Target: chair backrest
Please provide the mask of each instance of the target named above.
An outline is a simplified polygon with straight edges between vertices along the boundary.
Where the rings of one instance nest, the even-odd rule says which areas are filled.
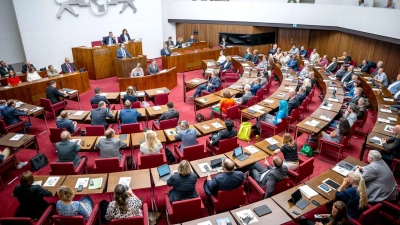
[[[0,224],[3,225],[35,225],[31,218],[21,217],[4,217],[0,219]]]
[[[219,91],[225,88],[223,86],[222,84],[217,88],[215,88],[215,92]]]
[[[98,104],[91,104],[92,109],[97,109],[98,108]]]
[[[103,158],[95,159],[95,173],[106,173],[119,172],[123,171],[124,167],[120,167],[120,162],[118,158],[116,157],[114,158]]]
[[[361,214],[358,220],[359,223],[363,225],[371,225],[378,224],[380,212],[383,204],[379,203],[371,207],[365,211]]]
[[[304,67],[303,64],[300,64],[299,69],[300,72]]]
[[[0,134],[8,134],[9,132],[7,128],[7,126],[4,120],[0,120]]]
[[[146,169],[151,168],[158,167],[164,164],[165,163],[164,158],[164,153],[158,153],[146,155],[142,155],[139,151],[140,163],[140,169]]]
[[[289,124],[288,122],[288,118],[282,118],[282,120],[277,126],[277,127],[276,131],[274,135],[276,135],[286,130]]]
[[[239,105],[236,105],[236,104],[232,106],[228,108],[227,107],[226,114],[226,119],[228,119],[228,118],[232,120],[234,120],[240,117]]]
[[[168,93],[162,93],[154,95],[154,105],[164,105],[168,103]]]
[[[86,225],[86,222],[83,216],[67,216],[53,215],[53,219],[54,225],[64,225],[68,224],[81,225]]]
[[[256,93],[257,101],[256,99],[257,103],[261,101],[262,101],[263,97],[263,93],[264,94],[262,89],[259,89]]]
[[[286,177],[286,178],[276,183],[275,186],[273,193],[273,195],[279,194],[280,193],[288,189],[288,187],[289,177]]]
[[[206,47],[208,48],[203,48],[203,50],[210,50],[210,48]]]
[[[307,106],[309,103],[309,97],[308,97],[302,102],[301,106],[303,110],[303,113],[304,111],[307,107]],[[292,113],[294,111],[293,109]]]
[[[247,108],[248,107],[252,107],[251,106],[256,104],[257,97],[256,96],[252,96],[246,103]]]
[[[103,45],[102,44],[102,41],[92,41],[91,44],[92,47],[99,46]]]
[[[121,124],[121,130],[120,134],[124,134],[137,133],[141,132],[141,128],[139,123],[133,123],[131,124]]]
[[[241,205],[245,204],[246,199],[243,195],[244,189],[243,185],[242,185],[237,188],[233,190],[225,191],[218,191],[217,199],[218,199],[219,204],[218,211],[221,211],[231,209]],[[234,197],[231,196],[236,196]]]
[[[52,175],[74,175],[78,174],[75,170],[74,164],[71,162],[53,162],[55,163],[50,163],[50,170],[49,174]]]
[[[40,98],[40,106],[43,107],[44,107],[45,111],[51,111],[51,112],[53,111],[52,104],[50,100],[45,98]]]
[[[351,63],[349,63],[353,66],[356,66],[356,61],[355,60],[351,60]]]
[[[89,125],[91,126],[86,126],[86,134],[84,135],[89,136],[104,136],[105,128],[103,125]]]
[[[63,130],[64,129],[56,128],[49,128],[50,130],[49,138],[51,143],[54,143],[61,142],[61,136],[60,138],[61,133]]]
[[[183,152],[184,158],[185,160],[190,161],[199,159],[204,158],[206,157],[206,153],[204,150],[204,145],[193,145],[195,146],[191,146],[185,147]]]
[[[223,154],[227,152],[231,151],[238,146],[237,139],[238,141],[237,136],[227,139],[224,139],[219,141],[219,148],[217,154]]]
[[[140,101],[135,101],[137,102],[132,102],[131,104],[131,108],[141,108],[142,106]]]
[[[175,118],[171,119],[158,121],[160,122],[160,129],[164,130],[165,129],[170,129],[175,128],[178,124],[178,118]]]
[[[292,111],[290,115],[290,121],[287,123],[291,124],[298,121],[300,116],[300,109],[299,107],[293,110]],[[304,100],[303,103],[307,101],[305,100]]]
[[[172,206],[175,218],[179,218],[179,222],[184,222],[189,221],[200,218],[204,216],[204,212],[201,207],[201,201],[202,201],[200,197],[196,197],[198,198],[187,199],[187,200],[176,201],[172,203]]]
[[[310,157],[312,158],[308,158],[306,161],[302,161],[300,158],[300,163],[298,167],[297,172],[299,175],[296,180],[298,182],[299,182],[310,176],[313,172],[314,168],[314,157]]]
[[[372,74],[374,72],[375,68],[370,68],[370,69],[369,73]]]

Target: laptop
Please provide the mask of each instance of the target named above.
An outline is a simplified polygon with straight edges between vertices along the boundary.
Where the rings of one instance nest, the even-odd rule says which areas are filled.
[[[168,165],[169,164],[165,164],[160,166],[157,168],[157,170],[159,174],[160,179],[164,181],[165,183],[172,175],[170,169]]]
[[[240,146],[234,149],[234,154],[233,154],[235,158],[241,161],[243,161],[249,157],[243,153],[243,151],[242,146]]]
[[[300,189],[298,189],[290,196],[292,197],[291,200],[288,201],[292,202],[296,206],[301,209],[303,210],[306,207],[310,204],[307,200],[303,199],[301,193]]]
[[[341,161],[338,165],[341,167],[351,171],[352,170],[353,170],[355,166],[351,164],[344,161]]]

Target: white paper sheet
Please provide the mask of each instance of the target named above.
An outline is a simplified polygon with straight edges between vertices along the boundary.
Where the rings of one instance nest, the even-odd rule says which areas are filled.
[[[270,144],[272,145],[280,143],[272,137],[264,139]]]
[[[219,122],[215,122],[215,123],[210,124],[216,128],[219,128],[223,127]]]
[[[306,185],[299,187],[300,191],[304,194],[309,198],[311,198],[318,195],[318,193],[312,189],[307,185]]]
[[[44,184],[43,187],[54,187],[60,178],[59,176],[52,176],[48,177],[48,178]]]
[[[159,106],[154,106],[153,109],[156,110],[160,110],[163,109]]]
[[[82,184],[83,188],[86,188],[88,186],[89,178],[78,178],[77,182],[76,183],[75,188],[78,188],[80,184],[81,186]]]
[[[207,171],[205,168],[205,166],[208,166],[209,169],[211,169],[211,166],[207,163],[201,163],[199,164],[198,165],[198,166],[203,173],[206,173]]]
[[[78,116],[79,116],[83,114],[85,112],[83,111],[78,111],[73,115]]]
[[[23,134],[17,134],[13,136],[10,140],[11,141],[16,141],[23,137],[25,135]]]
[[[103,96],[107,96],[108,93],[102,93],[99,95]]]
[[[259,151],[257,148],[252,145],[250,145],[244,148],[251,153],[252,154],[253,154]]]
[[[120,184],[125,185],[129,187],[130,186],[131,178],[132,177],[120,177],[118,184]]]

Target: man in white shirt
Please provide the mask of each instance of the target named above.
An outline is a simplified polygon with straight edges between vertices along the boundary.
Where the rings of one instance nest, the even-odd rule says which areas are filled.
[[[320,57],[317,51],[317,49],[314,49],[312,53],[309,58],[311,60],[309,61],[314,63],[318,62]]]
[[[221,65],[225,63],[226,59],[226,57],[223,50],[221,50],[220,53],[220,55],[217,61],[218,65]]]
[[[397,80],[390,85],[388,86],[388,90],[394,95],[395,99],[399,99],[398,98],[400,94],[400,74],[398,74],[397,79]]]
[[[298,54],[299,53],[299,49],[295,46],[297,45],[293,45],[289,52],[289,54]]]

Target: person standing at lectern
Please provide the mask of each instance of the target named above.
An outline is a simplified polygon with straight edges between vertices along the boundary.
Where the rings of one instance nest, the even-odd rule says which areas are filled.
[[[67,73],[72,73],[76,71],[76,69],[73,63],[70,63],[70,60],[67,56],[65,59],[65,63],[61,65],[62,71],[64,74]]]
[[[127,29],[123,29],[122,32],[122,34],[120,36],[120,42],[122,43],[126,43],[130,41],[131,41],[130,35],[128,33]]]
[[[144,76],[144,73],[140,63],[137,63],[137,66],[134,68],[133,69],[131,72],[130,76],[133,77],[140,77]]]
[[[152,63],[149,67],[148,69],[148,73],[149,75],[156,74],[159,72],[157,63],[155,59],[154,60],[153,58]]]
[[[120,47],[117,51],[117,58],[127,58],[128,55],[131,59],[132,58],[134,57],[129,53],[125,47],[126,46],[122,43],[121,42]]]
[[[168,46],[168,44],[164,44],[164,47],[161,51],[161,56],[170,56],[171,55],[171,51]]]
[[[110,30],[109,35],[110,36],[105,37],[102,42],[104,46],[105,45],[111,45],[116,44],[116,40],[112,32]]]
[[[172,37],[171,36],[167,39],[169,40],[164,43],[167,44],[168,47],[173,46],[174,46],[174,42],[172,41]]]
[[[191,35],[191,36],[188,40],[189,43],[194,43],[197,41],[194,39],[194,35]]]

